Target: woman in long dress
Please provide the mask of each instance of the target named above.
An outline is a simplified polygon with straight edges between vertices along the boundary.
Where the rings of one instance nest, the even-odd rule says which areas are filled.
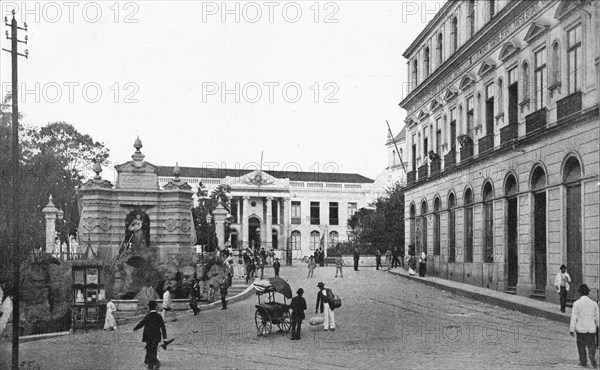
[[[117,311],[116,305],[111,301],[110,300],[107,304],[107,308],[105,320],[104,330],[116,330],[117,326],[113,313]]]
[[[422,252],[419,263],[419,275],[420,277],[424,277],[426,273],[426,267],[427,257],[425,253],[423,252]]]
[[[416,274],[416,261],[415,257],[411,254],[409,254],[408,262],[409,272],[409,273],[411,276]]]

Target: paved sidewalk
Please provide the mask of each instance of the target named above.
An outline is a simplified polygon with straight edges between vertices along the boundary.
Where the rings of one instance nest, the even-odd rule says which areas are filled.
[[[558,304],[546,302],[489,289],[430,276],[420,277],[417,275],[412,276],[406,271],[402,267],[386,271],[390,273],[408,279],[414,280],[433,287],[482,302],[521,312],[527,314],[559,322],[566,323],[570,323],[571,308],[567,307],[565,313],[560,312],[560,308]]]

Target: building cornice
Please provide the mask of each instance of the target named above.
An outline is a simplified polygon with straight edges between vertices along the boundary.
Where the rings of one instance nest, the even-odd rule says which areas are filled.
[[[408,111],[409,115],[418,109],[429,100],[445,90],[450,84],[458,79],[471,68],[483,60],[500,45],[508,40],[532,19],[541,15],[549,7],[557,4],[556,0],[538,0],[536,1],[523,1],[509,2],[496,16],[492,22],[479,30],[467,43],[463,45],[447,60],[402,100],[399,105]]]

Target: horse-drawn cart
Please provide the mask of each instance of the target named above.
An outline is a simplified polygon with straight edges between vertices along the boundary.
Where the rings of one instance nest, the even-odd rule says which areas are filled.
[[[287,299],[292,299],[292,293],[291,288],[287,282],[282,279],[277,277],[273,277],[266,280],[260,280],[254,283],[258,299],[258,303],[255,307],[255,320],[258,336],[262,336],[269,335],[272,331],[273,325],[277,325],[280,332],[287,333],[291,327],[291,322],[290,307],[287,303]],[[283,303],[277,302],[275,298],[276,293],[283,295]]]

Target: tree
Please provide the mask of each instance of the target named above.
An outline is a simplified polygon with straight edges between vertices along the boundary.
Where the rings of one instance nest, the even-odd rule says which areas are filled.
[[[64,222],[57,222],[57,233],[61,241],[68,243],[70,235],[76,236],[79,222],[79,215],[76,198],[76,190],[86,178],[86,168],[92,164],[94,160],[104,162],[108,157],[109,151],[103,144],[93,141],[89,135],[79,133],[73,126],[59,121],[40,128],[35,127],[27,128],[20,127],[20,145],[22,149],[21,170],[21,232],[20,236],[22,249],[19,258],[23,261],[27,259],[33,250],[43,250],[45,246],[45,219],[41,211],[48,202],[48,197],[52,193],[54,204],[64,211]],[[6,191],[0,191],[0,256],[11,256],[10,258],[0,258],[0,270],[7,273],[0,273],[0,284],[7,283],[5,277],[10,276],[12,255],[8,249],[8,236],[7,221],[11,214]],[[0,105],[0,148],[8,148],[9,133],[12,120],[9,110],[10,97],[6,97]],[[8,164],[9,159],[7,150],[0,150],[0,189],[7,189],[12,176]]]
[[[221,184],[211,191],[209,196],[204,185],[200,182],[197,193],[199,205],[191,210],[192,212],[197,239],[197,245],[204,245],[207,251],[212,251],[216,248],[215,231],[214,220],[209,224],[206,219],[208,214],[212,214],[220,202],[226,210],[230,213],[230,197],[231,187],[225,184]],[[229,239],[231,220],[229,217],[225,223],[225,241]]]
[[[354,215],[348,219],[348,226],[355,238],[355,242],[363,245],[367,244],[375,248],[382,248],[386,249],[398,246],[402,252],[404,248],[404,194],[402,186],[397,183],[394,187],[387,189],[385,195],[378,198],[369,206],[373,208],[360,208]]]

